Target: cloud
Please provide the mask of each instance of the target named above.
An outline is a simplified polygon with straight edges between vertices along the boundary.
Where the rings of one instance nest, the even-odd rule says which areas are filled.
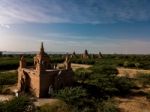
[[[149,41],[145,41],[130,39],[131,40],[125,39],[115,39],[117,40],[111,39],[106,38],[108,39],[91,40],[82,41],[68,40],[62,40],[54,38],[48,38],[50,39],[45,39],[39,40],[39,44],[42,40],[44,43],[47,51],[55,51],[53,50],[60,52],[60,51],[65,52],[71,52],[75,51],[79,53],[83,53],[85,49],[89,49],[87,50],[91,53],[98,53],[100,50],[103,53],[111,53],[128,54],[146,54],[150,52],[150,43]]]
[[[46,51],[65,52],[71,52],[75,51],[79,53],[83,53],[85,49],[89,49],[87,50],[91,53],[97,53],[100,51],[103,53],[133,53],[138,54],[136,53],[142,54],[146,53],[145,54],[150,52],[150,41],[143,40],[139,40],[124,38],[116,39],[110,38],[104,37],[106,38],[100,37],[99,38],[93,37],[96,39],[90,39],[92,40],[84,39],[86,40],[85,42],[83,38],[82,40],[82,36],[78,36],[76,35],[70,39],[68,39],[69,34],[57,33],[59,34],[51,34],[52,38],[42,38],[32,35],[18,34],[20,33],[11,32],[11,34],[8,30],[7,32],[0,32],[0,34],[2,38],[0,42],[0,50],[17,51],[39,51],[41,41],[45,42],[44,43],[45,49]],[[28,41],[28,46],[27,44]]]
[[[0,27],[9,29],[11,27],[9,25],[5,24],[0,24]]]
[[[146,21],[150,20],[150,9],[149,4],[150,6],[150,1],[148,0],[0,0],[0,23],[3,24],[22,23],[26,22],[45,23],[90,23],[94,24],[105,23],[112,23],[120,21]]]

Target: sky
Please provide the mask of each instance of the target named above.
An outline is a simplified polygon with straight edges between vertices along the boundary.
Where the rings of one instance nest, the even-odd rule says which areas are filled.
[[[97,53],[100,51],[103,53],[140,54],[150,54],[150,0],[0,0],[0,51],[38,51],[40,47],[40,43],[44,41],[45,50],[53,52],[71,52],[75,51],[78,53],[84,52],[85,48],[91,53]]]

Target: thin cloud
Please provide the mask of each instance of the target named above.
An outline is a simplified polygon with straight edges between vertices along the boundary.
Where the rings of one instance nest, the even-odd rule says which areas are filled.
[[[11,27],[9,25],[5,24],[0,24],[0,27],[9,29]]]
[[[150,20],[150,9],[149,4],[150,6],[150,1],[148,0],[86,0],[82,1],[76,0],[49,0],[51,1],[45,0],[0,0],[0,23],[3,24],[22,23],[26,22],[43,23],[88,23],[95,24],[108,23],[112,23],[120,21],[146,21]]]

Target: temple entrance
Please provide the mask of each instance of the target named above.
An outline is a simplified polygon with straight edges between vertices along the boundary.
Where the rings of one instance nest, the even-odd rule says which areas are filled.
[[[31,80],[28,74],[26,72],[25,74],[25,90],[23,91],[28,92],[30,91],[30,82]]]
[[[25,71],[24,74],[21,79],[21,91],[28,92],[30,92],[30,82],[31,80],[29,76]]]

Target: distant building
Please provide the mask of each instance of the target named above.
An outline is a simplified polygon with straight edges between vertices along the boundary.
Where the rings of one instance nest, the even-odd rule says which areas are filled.
[[[0,50],[0,56],[4,55],[3,54],[2,50],[1,52]]]
[[[103,56],[101,52],[99,52],[98,57],[99,58],[103,58]]]
[[[47,97],[50,93],[52,90],[59,89],[66,86],[71,86],[73,82],[73,76],[74,72],[72,71],[71,64],[69,57],[66,57],[66,59],[64,63],[64,68],[62,69],[58,69],[55,65],[54,68],[50,62],[50,59],[48,55],[46,54],[44,50],[43,44],[42,42],[40,51],[34,58],[34,66],[32,67],[28,67],[26,66],[26,62],[23,56],[21,57],[20,61],[20,65],[18,69],[18,90],[21,91],[27,92],[31,92],[37,97]]]
[[[86,50],[85,50],[83,55],[82,56],[83,59],[88,59],[89,57],[88,51]]]
[[[71,58],[76,58],[77,56],[75,51],[71,54]]]

